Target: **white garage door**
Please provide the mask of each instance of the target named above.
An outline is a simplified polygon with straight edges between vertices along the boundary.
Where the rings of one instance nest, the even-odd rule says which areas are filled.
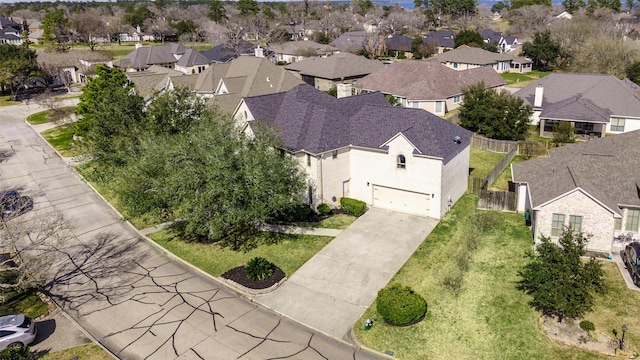
[[[428,211],[430,208],[430,200],[431,196],[427,194],[403,190],[386,187],[377,185],[373,185],[373,206],[398,211],[422,215],[429,215]]]

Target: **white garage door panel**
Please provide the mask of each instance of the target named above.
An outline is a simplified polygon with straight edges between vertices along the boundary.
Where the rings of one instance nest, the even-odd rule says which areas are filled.
[[[377,207],[393,210],[424,215],[428,215],[428,211],[430,208],[430,195],[426,194],[397,189],[377,185],[373,185],[373,205]]]

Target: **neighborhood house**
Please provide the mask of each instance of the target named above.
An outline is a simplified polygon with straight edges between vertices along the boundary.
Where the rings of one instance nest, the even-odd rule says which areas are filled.
[[[234,115],[240,124],[246,124],[246,132],[250,134],[256,129],[254,123],[258,121],[275,127],[280,133],[286,151],[297,159],[308,175],[308,190],[304,200],[315,207],[321,203],[337,206],[341,197],[356,198],[372,206],[440,219],[466,191],[471,132],[420,109],[410,109],[390,106],[381,92],[338,99],[304,84],[282,93],[244,98]]]

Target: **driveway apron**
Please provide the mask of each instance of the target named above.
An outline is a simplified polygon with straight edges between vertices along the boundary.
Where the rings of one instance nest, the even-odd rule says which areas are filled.
[[[383,357],[352,346],[320,333],[251,302],[223,286],[219,282],[184,264],[146,241],[86,184],[24,121],[28,109],[18,106],[0,108],[0,190],[15,189],[34,198],[34,209],[20,218],[36,221],[52,208],[62,213],[74,224],[71,232],[62,243],[54,243],[45,255],[53,261],[46,289],[57,304],[112,353],[123,359],[255,359],[282,358],[311,359],[375,359]]]
[[[291,276],[286,282],[273,292],[255,297],[256,301],[297,321],[301,322],[332,336],[342,339],[348,334],[352,326],[376,298],[378,290],[386,285],[437,224],[438,220],[375,208],[371,208]]]

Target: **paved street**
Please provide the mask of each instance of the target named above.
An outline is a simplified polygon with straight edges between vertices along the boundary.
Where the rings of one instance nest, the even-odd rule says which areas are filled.
[[[22,120],[28,115],[24,105],[0,108],[0,190],[16,189],[34,198],[34,210],[24,216],[35,222],[51,208],[61,212],[73,223],[73,234],[44,254],[54,262],[47,288],[53,299],[86,330],[117,356],[125,359],[376,359],[383,356],[354,348],[348,344],[317,332],[251,302],[226,288],[216,281],[185,265],[146,242],[125,222]],[[35,106],[31,105],[31,113],[36,112]]]

